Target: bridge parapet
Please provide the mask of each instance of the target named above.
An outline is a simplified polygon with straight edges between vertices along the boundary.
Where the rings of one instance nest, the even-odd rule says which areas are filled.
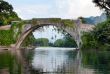
[[[51,24],[52,25],[56,25],[61,24],[61,19],[59,18],[35,18],[30,21],[32,23],[30,24],[37,25],[45,24],[49,25]]]

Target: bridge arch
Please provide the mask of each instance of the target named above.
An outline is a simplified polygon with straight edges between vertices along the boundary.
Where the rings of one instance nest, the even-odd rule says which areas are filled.
[[[52,22],[47,19],[44,20],[43,18],[43,20],[41,19],[36,21],[34,19],[34,23],[33,25],[32,23],[30,24],[31,26],[22,33],[18,39],[15,45],[15,48],[18,49],[19,49],[21,45],[24,40],[29,34],[35,30],[40,28],[44,26],[47,26],[52,25],[57,27],[58,28],[62,29],[63,30],[72,36],[76,43],[79,48],[80,41],[80,37],[78,29],[78,27],[74,22],[73,20],[70,20],[74,23],[71,25],[74,25],[74,27],[71,27],[65,26],[64,22]],[[35,24],[35,22],[37,22],[37,24]],[[28,23],[28,25],[29,25],[29,24]]]
[[[27,36],[35,30],[40,28],[44,26],[51,26],[49,25],[56,26],[58,28],[59,28],[63,30],[69,34],[75,39],[76,37],[73,37],[73,35],[71,35],[71,33],[67,31],[63,26],[62,28],[62,24],[56,24],[58,25],[54,24],[39,24],[41,25],[36,25],[34,26],[29,28],[29,29],[22,33],[18,40],[17,39],[16,45],[16,49],[19,49],[22,43]],[[75,40],[75,41],[76,41],[77,40]]]

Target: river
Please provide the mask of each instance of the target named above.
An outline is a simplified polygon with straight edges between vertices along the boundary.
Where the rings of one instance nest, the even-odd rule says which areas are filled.
[[[42,47],[44,48],[38,47],[40,48],[36,48],[30,52],[32,50],[28,50],[30,51],[28,52],[32,54],[27,54],[27,56],[25,58],[28,56],[29,56],[30,60],[30,63],[32,67],[32,72],[34,72],[30,74],[110,74],[110,52],[108,51],[99,51],[87,50],[81,51],[77,50],[74,48],[64,48],[48,47]],[[20,70],[21,65],[15,60],[15,57],[8,52],[6,52],[2,53],[4,52],[0,53],[0,74],[20,74],[21,70]],[[24,52],[24,49],[22,52],[28,53],[26,52],[27,50],[27,48]],[[3,73],[1,72],[5,72],[5,73]],[[10,72],[8,73],[6,73],[6,72]],[[28,73],[23,73],[26,74]]]
[[[40,74],[110,74],[110,57],[107,52],[103,52],[89,51],[91,52],[86,51],[82,53],[80,51],[76,50],[73,48],[37,48],[34,50],[34,54],[35,53],[33,57],[32,64],[33,68]]]

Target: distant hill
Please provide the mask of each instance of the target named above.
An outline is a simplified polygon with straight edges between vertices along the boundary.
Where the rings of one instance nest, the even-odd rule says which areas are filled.
[[[97,17],[90,16],[92,17],[84,18],[84,19],[86,22],[86,24],[94,24],[95,25],[99,23],[104,22],[107,18],[106,14],[104,13],[102,14],[100,15],[102,16],[95,16]]]

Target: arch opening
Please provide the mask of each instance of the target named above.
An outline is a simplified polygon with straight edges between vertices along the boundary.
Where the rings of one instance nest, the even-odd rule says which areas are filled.
[[[20,48],[25,39],[30,35],[32,35],[32,31],[33,33],[34,31],[39,29],[43,27],[50,26],[55,26],[57,29],[63,31],[61,32],[65,32],[65,35],[70,37],[74,39],[76,43],[77,46],[77,43],[75,39],[75,37],[72,37],[74,36],[70,34],[72,33],[68,33],[65,28],[64,26],[63,28],[61,24],[59,27],[57,23],[57,25],[55,24],[39,24],[41,25],[36,25],[32,27],[31,27],[22,34],[21,35],[16,44],[16,47],[17,49]]]

